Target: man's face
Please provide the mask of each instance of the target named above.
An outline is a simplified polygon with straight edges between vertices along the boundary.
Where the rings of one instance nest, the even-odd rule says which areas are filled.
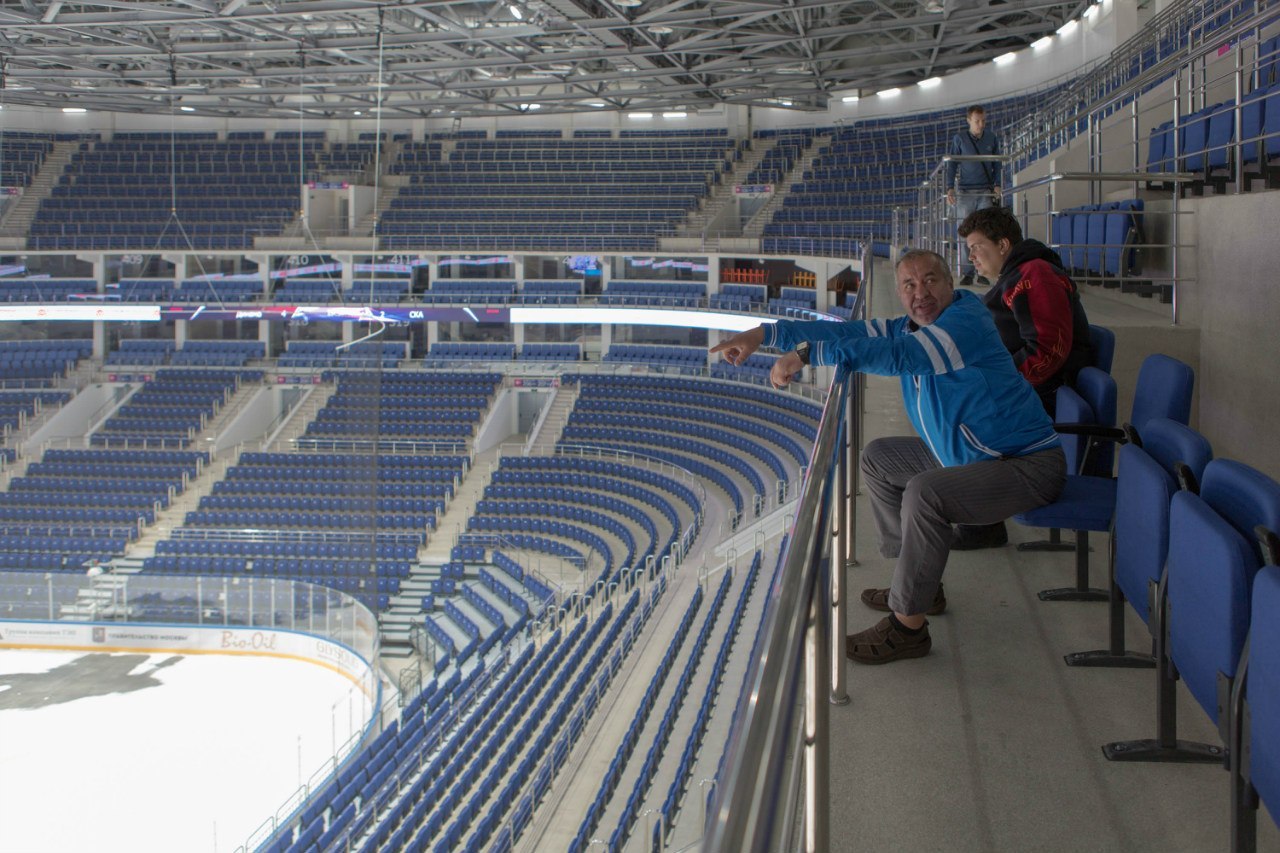
[[[976,137],[981,136],[984,130],[986,118],[984,112],[976,111],[968,114],[967,119],[970,133]]]
[[[922,326],[932,324],[953,299],[953,288],[951,278],[944,268],[933,258],[923,257],[905,260],[898,265],[896,271],[898,295],[905,311],[916,324]]]
[[[979,274],[993,281],[997,278],[1012,249],[1010,242],[1006,237],[995,242],[979,231],[975,230],[965,238],[971,261]]]

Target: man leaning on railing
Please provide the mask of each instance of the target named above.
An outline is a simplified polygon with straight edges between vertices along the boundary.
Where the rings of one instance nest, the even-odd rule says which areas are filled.
[[[1060,442],[1031,385],[1020,375],[983,302],[970,292],[956,291],[944,258],[932,252],[917,250],[905,253],[896,265],[897,292],[907,316],[847,323],[779,321],[734,335],[710,350],[738,365],[762,345],[790,351],[776,361],[770,379],[781,388],[804,364],[837,365],[865,373],[900,376],[906,412],[919,436],[883,437],[867,444],[860,463],[869,491],[882,555],[897,559],[891,587],[864,590],[861,600],[873,609],[890,613],[873,627],[846,637],[846,656],[859,663],[877,664],[926,655],[932,646],[926,616],[943,613],[946,605],[941,582],[957,524],[990,524],[1057,499],[1066,480],[1066,460]]]

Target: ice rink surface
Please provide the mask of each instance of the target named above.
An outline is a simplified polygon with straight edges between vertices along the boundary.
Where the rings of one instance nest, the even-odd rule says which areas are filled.
[[[0,650],[0,848],[7,853],[234,851],[365,723],[360,693],[352,682],[335,671],[297,660],[213,654],[120,654]]]

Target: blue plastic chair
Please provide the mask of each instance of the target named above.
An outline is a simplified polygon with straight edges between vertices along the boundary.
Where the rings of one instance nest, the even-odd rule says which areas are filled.
[[[1231,850],[1235,853],[1253,853],[1257,846],[1256,814],[1260,799],[1273,815],[1280,814],[1280,621],[1275,618],[1280,609],[1280,558],[1273,548],[1267,559],[1273,564],[1261,568],[1255,579],[1252,596],[1252,611],[1247,655],[1241,663],[1237,694],[1233,699],[1233,711],[1236,715],[1231,766],[1232,790]]]
[[[1163,575],[1168,549],[1170,500],[1178,488],[1179,470],[1188,481],[1198,483],[1212,454],[1208,441],[1195,431],[1170,419],[1159,418],[1149,421],[1143,434],[1120,447],[1115,510],[1110,549],[1109,648],[1065,655],[1068,666],[1147,667],[1155,665],[1152,654],[1125,651],[1124,603],[1128,602],[1152,632],[1150,605],[1156,587]]]
[[[1157,736],[1151,739],[1110,743],[1102,748],[1109,760],[1221,762],[1226,752],[1223,745],[1178,741],[1176,734],[1176,680],[1181,677],[1192,695],[1218,727],[1225,745],[1231,743],[1231,691],[1249,628],[1251,593],[1254,577],[1264,560],[1254,531],[1260,525],[1270,531],[1280,530],[1280,483],[1251,467],[1232,460],[1216,459],[1206,465],[1200,491],[1182,490],[1171,499],[1169,547],[1166,574],[1155,600],[1157,681]]]

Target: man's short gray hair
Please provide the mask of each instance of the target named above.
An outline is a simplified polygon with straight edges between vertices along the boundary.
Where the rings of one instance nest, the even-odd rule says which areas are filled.
[[[895,264],[895,273],[904,262],[928,260],[934,263],[939,271],[950,284],[954,285],[954,279],[945,259],[937,253],[929,250],[919,249],[912,249],[902,254]]]

